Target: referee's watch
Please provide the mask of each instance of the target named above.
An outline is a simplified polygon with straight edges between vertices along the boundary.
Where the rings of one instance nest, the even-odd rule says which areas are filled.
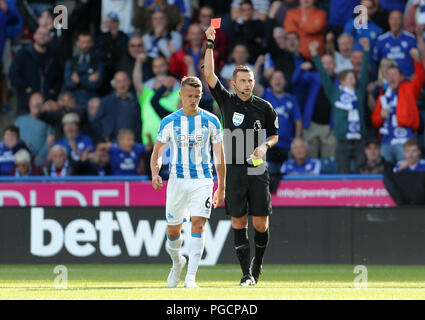
[[[272,147],[270,143],[271,142],[266,141],[265,144],[268,150],[269,149]]]

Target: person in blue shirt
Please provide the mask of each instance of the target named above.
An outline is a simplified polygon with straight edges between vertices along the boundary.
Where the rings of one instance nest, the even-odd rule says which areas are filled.
[[[404,12],[406,5],[407,0],[380,0],[379,2],[379,6],[380,6],[384,9],[389,12],[396,10],[401,11],[399,12]]]
[[[15,167],[15,163],[14,154],[18,151],[22,149],[27,149],[25,150],[30,151],[23,141],[19,140],[19,128],[13,125],[10,125],[3,130],[3,139],[0,143],[0,176],[8,175],[12,172]]]
[[[293,158],[287,161],[282,165],[281,170],[282,175],[316,175],[320,174],[321,166],[321,162],[317,159],[313,159],[307,156],[307,148],[304,142],[301,138],[295,138],[291,145],[291,151]]]
[[[395,60],[405,76],[410,77],[414,72],[414,67],[412,59],[409,52],[412,48],[417,48],[417,41],[415,35],[403,30],[403,16],[402,12],[395,10],[390,13],[388,21],[391,30],[378,37],[373,52],[373,58],[377,64],[384,58],[389,58]]]
[[[256,94],[267,101],[271,103],[278,116],[279,126],[279,139],[276,145],[270,149],[267,156],[268,168],[270,174],[274,174],[278,173],[283,162],[287,160],[291,143],[294,137],[300,137],[302,134],[302,124],[300,108],[298,103],[295,97],[288,93],[285,93],[284,89],[286,85],[286,81],[283,72],[279,70],[274,70],[270,79],[270,88],[263,88],[257,81],[256,86]]]
[[[110,146],[108,150],[110,157],[111,175],[138,175],[138,169],[141,157],[148,150],[143,144],[135,143],[135,139],[134,134],[131,130],[125,129],[121,129],[118,133],[117,139],[119,144],[114,144]]]
[[[413,138],[406,141],[404,145],[404,150],[405,160],[399,161],[396,164],[393,170],[394,172],[409,171],[411,172],[416,171],[425,172],[425,159],[420,159],[421,151],[419,143],[417,139]]]
[[[383,29],[374,22],[372,21],[372,17],[374,4],[373,0],[362,0],[360,4],[367,8],[367,28],[362,20],[357,18],[358,17],[349,19],[345,24],[343,33],[347,33],[352,35],[354,40],[354,50],[361,50],[363,49],[359,42],[359,39],[364,38],[368,38],[370,42],[370,47],[372,51],[379,36],[383,33]],[[356,22],[358,22],[360,26],[356,27]],[[364,25],[364,27],[361,26]]]
[[[94,145],[92,139],[88,136],[79,133],[79,116],[75,113],[67,113],[62,119],[64,135],[56,144],[64,146],[69,156],[72,160],[76,162],[80,160],[84,152],[89,151],[94,149]]]

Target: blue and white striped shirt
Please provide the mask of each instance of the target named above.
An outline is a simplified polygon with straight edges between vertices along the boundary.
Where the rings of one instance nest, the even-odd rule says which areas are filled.
[[[201,108],[195,116],[186,116],[181,109],[162,119],[158,132],[157,140],[161,142],[170,144],[170,177],[175,176],[178,178],[196,179],[201,178],[212,178],[212,168],[211,145],[222,142],[221,127],[219,119],[213,114],[202,109]]]

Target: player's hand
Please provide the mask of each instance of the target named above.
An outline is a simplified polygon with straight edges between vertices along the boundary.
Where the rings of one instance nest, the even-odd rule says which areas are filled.
[[[214,209],[220,206],[224,202],[225,198],[225,190],[223,189],[218,188],[215,192],[213,197],[213,201],[212,204]]]
[[[256,159],[263,158],[264,154],[265,155],[267,151],[267,146],[264,144],[263,144],[259,146],[254,150],[253,154]]]
[[[156,175],[152,177],[152,185],[155,190],[158,190],[162,188],[163,186],[162,178],[158,175]]]
[[[205,33],[208,40],[209,39],[213,41],[215,40],[215,36],[216,32],[214,28],[210,26],[210,28],[209,26]]]

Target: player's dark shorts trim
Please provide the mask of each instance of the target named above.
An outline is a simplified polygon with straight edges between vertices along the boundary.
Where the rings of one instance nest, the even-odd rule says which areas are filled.
[[[271,197],[269,187],[270,179],[268,171],[266,169],[262,175],[247,175],[247,167],[243,165],[229,165],[228,163],[226,173],[226,195],[225,204],[226,214],[235,217],[241,217],[248,213],[250,216],[268,216],[272,214]]]

